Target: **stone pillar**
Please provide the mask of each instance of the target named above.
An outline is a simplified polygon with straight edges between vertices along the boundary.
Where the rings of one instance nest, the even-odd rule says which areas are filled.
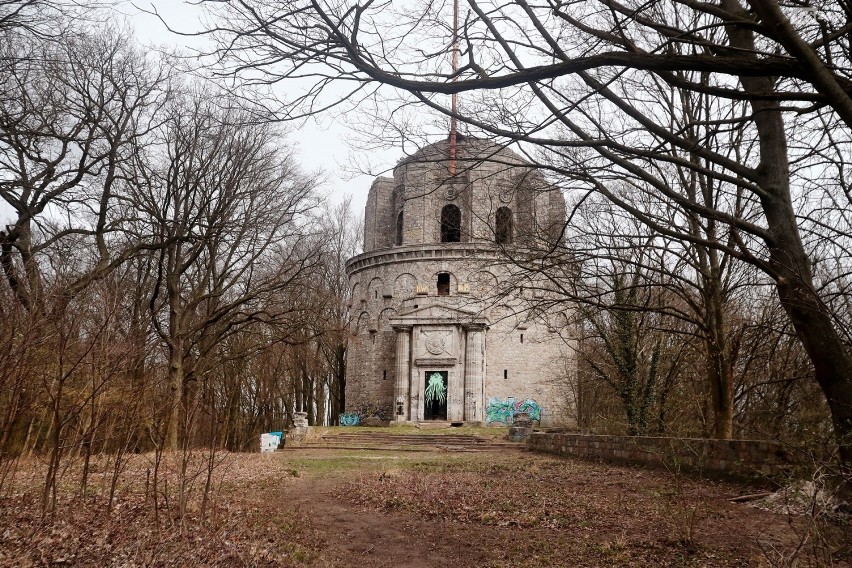
[[[464,416],[466,403],[465,390],[465,378],[454,370],[450,370],[448,379],[447,406],[447,419],[451,422],[460,422],[464,420]]]
[[[411,326],[394,326],[393,328],[396,332],[396,378],[395,395],[393,403],[393,412],[396,421],[406,421],[410,419],[409,408],[410,387],[411,337]],[[402,409],[402,414],[399,414],[400,405]]]
[[[464,420],[471,422],[482,422],[484,418],[484,334],[485,328],[484,324],[467,324],[464,388]]]

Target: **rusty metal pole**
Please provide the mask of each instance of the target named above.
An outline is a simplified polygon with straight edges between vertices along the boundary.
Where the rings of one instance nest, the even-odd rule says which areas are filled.
[[[450,133],[449,140],[450,144],[449,153],[450,160],[449,169],[450,176],[456,175],[456,155],[457,133],[457,121],[455,115],[457,111],[457,94],[452,92],[451,99],[451,107],[452,115],[450,119]],[[458,70],[458,13],[459,11],[458,0],[454,0],[453,7],[452,49],[452,76],[451,81],[456,83]]]

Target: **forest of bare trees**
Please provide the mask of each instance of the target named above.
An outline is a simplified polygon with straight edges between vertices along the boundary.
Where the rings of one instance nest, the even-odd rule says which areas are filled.
[[[200,0],[184,3],[201,16],[193,28],[165,6],[112,0],[0,0],[0,511],[0,565],[340,566],[361,563],[489,565],[832,565],[852,558],[848,529],[852,457],[852,188],[852,4],[847,0],[459,0],[455,26],[451,0]],[[345,262],[361,251],[362,222],[351,197],[333,194],[328,172],[305,169],[296,144],[308,119],[355,125],[351,171],[372,166],[371,150],[392,148],[395,158],[447,137],[450,115],[460,134],[509,146],[531,164],[536,187],[520,183],[510,191],[560,190],[568,206],[564,227],[532,217],[532,231],[513,234],[511,214],[491,228],[507,278],[487,286],[494,303],[523,298],[524,318],[546,320],[547,338],[573,349],[560,361],[569,408],[554,439],[590,440],[574,433],[675,437],[684,448],[756,447],[787,465],[759,464],[738,484],[680,476],[689,466],[655,453],[667,472],[523,452],[502,441],[506,428],[398,426],[375,434],[322,429],[305,449],[256,456],[259,434],[287,429],[302,412],[310,425],[335,426],[344,412],[350,291]],[[132,18],[143,12],[165,32],[197,42],[192,50],[146,45],[134,35]],[[361,448],[362,435],[386,444]],[[610,438],[637,447],[649,440]],[[760,440],[755,444],[690,438]]]
[[[294,412],[306,411],[312,424],[334,424],[344,404],[347,283],[342,263],[356,252],[358,225],[347,199],[334,205],[323,198],[318,175],[303,171],[282,130],[222,85],[183,73],[176,58],[152,55],[140,47],[130,32],[84,3],[2,1],[0,9],[0,214],[5,221],[0,239],[0,490],[13,479],[17,460],[38,455],[46,464],[42,510],[55,507],[57,478],[68,460],[83,464],[81,488],[84,492],[90,457],[108,452],[119,473],[123,454],[209,447],[240,451],[256,448],[259,433],[286,428]]]
[[[113,455],[116,477],[126,453],[183,451],[206,448],[212,464],[218,450],[252,450],[260,432],[285,428],[295,412],[306,412],[310,424],[334,424],[344,408],[348,286],[344,262],[359,251],[359,221],[348,200],[335,204],[323,199],[319,173],[305,173],[280,123],[340,103],[372,102],[376,134],[389,144],[408,136],[409,106],[447,114],[447,93],[466,93],[456,116],[467,134],[510,143],[568,195],[569,218],[559,241],[543,239],[541,249],[506,250],[522,278],[511,286],[545,287],[541,302],[563,302],[576,317],[552,325],[579,345],[577,379],[566,370],[566,385],[576,400],[576,426],[589,432],[775,439],[820,452],[831,437],[845,462],[852,461],[852,381],[848,159],[852,121],[848,33],[852,11],[843,1],[789,6],[762,0],[708,4],[661,0],[637,7],[617,2],[463,2],[458,74],[447,71],[449,5],[429,3],[399,11],[388,3],[361,4],[248,0],[207,3],[215,47],[206,73],[188,72],[181,56],[150,53],[93,2],[0,0],[0,215],[6,220],[0,234],[0,491],[13,478],[17,460],[37,456],[44,462],[43,511],[55,507],[57,479],[69,459],[82,464],[82,491],[92,455]],[[290,98],[268,86],[299,85]]]
[[[598,198],[591,198],[577,211],[574,255],[581,272],[564,295],[586,299],[576,304],[581,347],[577,390],[580,428],[590,431],[627,432],[633,434],[781,440],[803,448],[819,449],[831,438],[828,410],[812,377],[813,370],[772,289],[772,282],[751,266],[734,261],[726,255],[653,234],[646,226]]]

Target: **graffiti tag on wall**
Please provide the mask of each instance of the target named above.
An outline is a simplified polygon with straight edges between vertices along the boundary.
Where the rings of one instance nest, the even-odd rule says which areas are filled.
[[[434,373],[428,376],[428,383],[425,389],[425,400],[427,404],[434,402],[442,405],[446,400],[446,394],[447,388],[444,382],[443,376],[439,373]]]
[[[508,397],[505,401],[494,397],[490,397],[488,403],[486,410],[486,423],[503,423],[509,425],[514,422],[514,417],[516,413],[527,413],[533,421],[541,421],[541,408],[535,400],[529,398],[518,402],[514,397]]]
[[[358,413],[344,413],[339,416],[340,426],[358,426],[360,423],[360,417]]]

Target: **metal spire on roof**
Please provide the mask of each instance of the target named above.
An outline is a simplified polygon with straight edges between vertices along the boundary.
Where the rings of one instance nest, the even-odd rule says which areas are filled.
[[[452,92],[451,99],[451,107],[452,115],[450,118],[450,128],[449,143],[450,141],[449,155],[450,159],[449,170],[450,176],[455,175],[456,169],[457,121],[455,115],[457,111],[457,94]],[[457,81],[458,65],[458,17],[459,9],[458,0],[454,0],[453,5],[452,51],[452,75],[451,82]]]

